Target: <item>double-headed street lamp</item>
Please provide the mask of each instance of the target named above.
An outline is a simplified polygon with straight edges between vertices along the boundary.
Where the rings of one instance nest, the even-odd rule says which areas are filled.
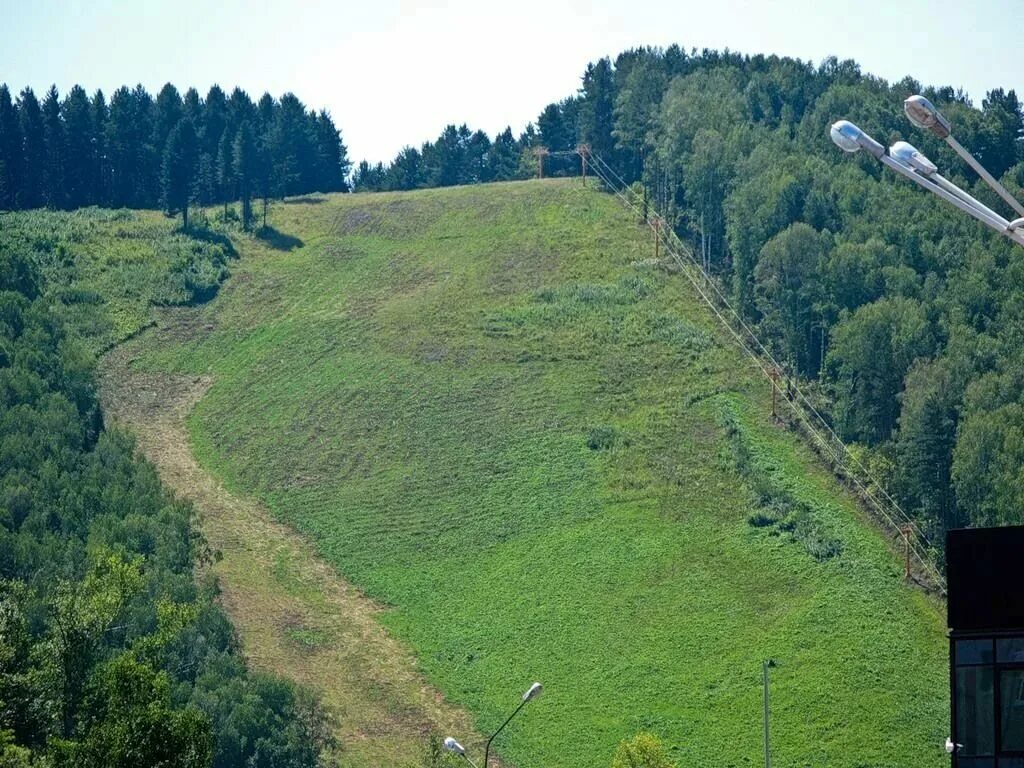
[[[489,752],[492,743],[495,738],[523,708],[528,702],[540,695],[543,689],[542,683],[534,682],[522,696],[522,701],[504,722],[489,738],[486,744],[483,764],[483,768],[488,768]],[[443,743],[445,749],[464,758],[474,768],[478,768],[467,755],[464,747],[452,737],[446,737]]]
[[[911,122],[945,140],[965,161],[1022,217],[1009,221],[940,174],[935,164],[907,142],[897,142],[888,150],[851,122],[841,119],[831,126],[830,133],[832,140],[845,152],[865,151],[896,172],[975,218],[1019,245],[1024,246],[1024,207],[971,155],[951,136],[951,123],[923,96],[914,95],[904,101],[904,110]]]

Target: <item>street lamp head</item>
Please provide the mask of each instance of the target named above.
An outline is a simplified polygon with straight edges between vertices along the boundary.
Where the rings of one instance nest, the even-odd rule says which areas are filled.
[[[534,682],[527,691],[523,694],[522,699],[525,702],[532,700],[541,694],[543,687],[540,682]]]
[[[891,156],[925,176],[931,176],[938,172],[936,165],[914,147],[908,143],[903,141],[898,141],[892,145],[889,151],[890,156]]]
[[[920,95],[914,95],[904,100],[904,110],[909,120],[918,127],[930,131],[939,138],[947,138],[951,132],[951,124],[928,99]]]
[[[884,147],[869,136],[851,122],[844,120],[839,120],[830,127],[830,135],[834,143],[846,152],[854,153],[863,149],[877,159],[881,158],[885,153]]]
[[[443,744],[444,748],[448,751],[460,755],[464,755],[465,751],[464,747],[452,737],[445,737]]]

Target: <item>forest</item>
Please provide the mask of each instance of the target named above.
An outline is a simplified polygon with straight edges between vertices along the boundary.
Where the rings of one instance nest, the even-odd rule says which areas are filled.
[[[84,88],[76,84],[62,99],[55,86],[49,89],[41,102],[28,86],[14,100],[7,85],[0,83],[0,210],[30,209],[44,206],[54,209],[72,209],[93,205],[116,208],[161,208],[169,214],[183,213],[186,229],[189,205],[205,206],[241,200],[244,225],[252,223],[251,199],[269,199],[315,191],[346,191],[350,164],[337,127],[328,112],[310,110],[290,92],[276,100],[267,92],[255,103],[244,90],[234,87],[229,96],[215,84],[202,99],[194,87],[182,94],[168,82],[154,98],[143,86],[117,88],[108,102],[99,89],[90,99]]]
[[[643,185],[653,205],[694,248],[705,267],[727,291],[738,310],[794,376],[810,384],[839,435],[862,454],[871,471],[941,547],[944,531],[952,527],[1024,523],[1024,355],[1020,341],[1024,330],[1023,265],[1019,248],[883,169],[873,158],[844,156],[829,140],[828,128],[835,119],[850,119],[882,143],[906,139],[934,161],[943,173],[992,208],[1008,214],[1004,204],[943,141],[913,128],[903,115],[902,100],[918,92],[926,96],[953,122],[955,137],[1019,198],[1024,185],[1024,111],[1014,90],[993,89],[977,108],[964,93],[951,87],[929,87],[909,77],[892,84],[862,71],[855,62],[828,59],[817,65],[795,59],[675,47],[633,49],[588,65],[579,92],[546,107],[515,143],[520,156],[511,177],[534,173],[533,147],[568,152],[584,142],[627,183]],[[403,188],[485,180],[471,171],[512,138],[508,131],[488,147],[487,136],[449,128],[436,142],[402,152],[390,166],[356,178],[355,188]],[[578,174],[578,160],[545,167],[551,175]],[[409,167],[422,170],[410,182]]]
[[[128,767],[146,765],[189,767],[317,766],[330,742],[325,715],[312,695],[284,680],[247,671],[233,627],[215,600],[219,588],[206,567],[214,556],[200,536],[193,508],[164,489],[153,466],[139,459],[128,435],[106,429],[97,396],[95,357],[117,326],[102,313],[103,298],[80,283],[84,257],[81,244],[101,226],[124,238],[120,223],[135,213],[92,210],[70,214],[0,214],[0,691],[0,765],[12,768],[31,765]],[[108,262],[105,277],[129,295],[149,289],[156,300],[190,304],[208,296],[227,273],[228,245],[173,234],[167,226],[154,244],[165,252],[166,271],[134,259]],[[151,279],[130,279],[128,269],[146,269]]]

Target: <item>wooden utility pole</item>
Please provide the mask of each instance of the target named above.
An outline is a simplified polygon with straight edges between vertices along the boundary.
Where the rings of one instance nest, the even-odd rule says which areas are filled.
[[[780,375],[778,368],[772,367],[770,370],[771,388],[772,400],[772,409],[771,413],[773,420],[777,420],[777,400],[778,382]]]
[[[903,536],[905,549],[905,579],[910,580],[911,578],[911,544],[910,539],[912,530],[910,525],[903,525],[900,530]]]
[[[587,170],[587,161],[590,150],[590,146],[586,143],[582,143],[577,146],[576,150],[581,158],[581,169],[583,186],[586,186]]]
[[[533,150],[538,162],[538,179],[543,179],[543,165],[544,159],[549,153],[548,149],[542,146],[538,146]]]
[[[660,257],[660,248],[661,232],[666,220],[656,216],[651,218],[651,225],[654,233],[655,255],[656,262]]]

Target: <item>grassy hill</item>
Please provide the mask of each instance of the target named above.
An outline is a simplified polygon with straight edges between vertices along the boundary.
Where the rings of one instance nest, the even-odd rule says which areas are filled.
[[[144,335],[131,343],[136,369],[212,377],[213,383],[188,420],[195,454],[231,491],[254,496],[315,543],[321,554],[367,594],[391,607],[380,620],[415,651],[429,679],[452,701],[469,709],[484,734],[498,725],[533,679],[547,690],[498,741],[502,757],[519,766],[607,766],[617,741],[646,729],[664,738],[680,766],[756,764],[761,758],[761,659],[778,659],[772,682],[774,757],[778,765],[917,766],[943,765],[949,700],[941,607],[902,582],[900,564],[858,509],[794,436],[769,422],[768,388],[708,316],[682,277],[653,264],[650,238],[610,197],[571,181],[545,181],[393,194],[297,198],[273,210],[271,237],[238,240],[232,279],[177,332]]]

